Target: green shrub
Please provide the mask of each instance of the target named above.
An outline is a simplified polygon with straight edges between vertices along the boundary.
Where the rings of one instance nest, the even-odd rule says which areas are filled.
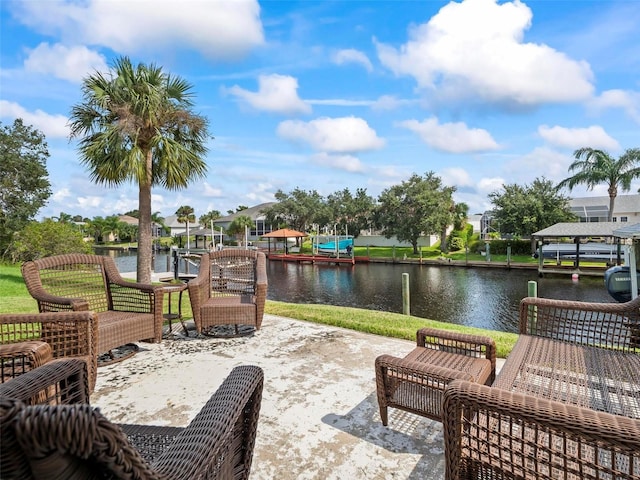
[[[22,230],[15,234],[7,250],[8,256],[13,262],[21,262],[33,260],[57,254],[74,253],[92,253],[91,244],[84,241],[82,234],[72,224],[61,222],[55,222],[49,218],[41,222],[31,222]]]
[[[507,246],[511,246],[511,255],[531,255],[531,240],[490,240],[490,251],[492,254],[507,255]],[[485,251],[486,249],[483,241],[481,245],[480,251]]]
[[[463,238],[456,236],[450,238],[449,243],[449,247],[451,251],[457,251],[461,250],[465,248],[465,243]]]

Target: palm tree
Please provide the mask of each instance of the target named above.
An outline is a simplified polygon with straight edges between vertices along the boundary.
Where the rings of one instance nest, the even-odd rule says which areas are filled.
[[[73,217],[71,215],[64,212],[60,212],[59,216],[55,217],[55,216],[51,218],[53,219],[60,223],[69,223],[73,221]]]
[[[217,210],[212,210],[199,217],[199,222],[201,226],[201,227],[206,228],[210,226],[211,222],[221,217],[221,213]]]
[[[101,216],[96,216],[87,223],[87,232],[94,237],[96,243],[104,242],[104,238],[107,233],[109,233],[108,222]]]
[[[246,215],[241,215],[233,219],[226,232],[237,237],[235,238],[239,241],[244,237],[247,230],[252,228],[254,224],[252,218]]]
[[[574,151],[575,160],[569,167],[569,172],[575,172],[574,175],[563,180],[558,185],[558,189],[567,186],[570,190],[578,184],[586,184],[588,190],[592,190],[596,185],[607,184],[610,201],[609,206],[608,221],[612,222],[615,202],[619,187],[623,192],[630,190],[633,179],[640,178],[640,148],[628,149],[616,160],[604,151],[586,147]]]
[[[189,249],[189,223],[193,223],[196,219],[193,208],[189,206],[182,206],[176,211],[177,219],[178,223],[184,223],[185,225],[187,240],[187,244],[186,248]]]
[[[137,182],[139,189],[139,215],[137,281],[150,284],[152,261],[151,194],[152,185],[172,190],[184,188],[194,179],[203,177],[206,172],[206,163],[203,157],[207,150],[205,142],[208,137],[206,119],[192,112],[191,85],[182,79],[165,73],[158,66],[141,64],[134,67],[126,56],[116,60],[108,75],[97,72],[83,80],[83,102],[74,106],[70,115],[71,138],[79,138],[80,161],[88,168],[92,181],[115,187],[130,181]]]

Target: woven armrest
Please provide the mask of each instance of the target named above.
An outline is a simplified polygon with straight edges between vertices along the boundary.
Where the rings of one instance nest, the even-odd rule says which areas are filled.
[[[124,281],[122,283],[118,282],[110,281],[108,285],[114,311],[130,311],[150,313],[155,312],[159,305],[162,306],[163,286],[159,285],[147,285]]]
[[[70,358],[53,360],[37,368],[23,374],[0,385],[0,398],[9,398],[22,401],[27,404],[48,404],[53,405],[83,403],[89,403],[89,387],[87,371],[87,362],[81,359]]]
[[[161,455],[153,463],[154,470],[171,478],[247,478],[249,474],[257,430],[258,417],[261,403],[264,375],[262,369],[256,366],[241,366],[234,369],[190,424]],[[242,476],[236,476],[231,472],[242,472]]]
[[[457,380],[450,383],[444,393],[443,416],[447,480],[474,478],[585,478],[584,473],[589,472],[588,478],[615,478],[621,480],[638,479],[638,467],[640,463],[640,420],[620,416],[464,381]]]
[[[27,341],[8,344],[0,344],[0,383],[2,383],[45,364],[53,359],[51,346],[45,342],[39,341]]]

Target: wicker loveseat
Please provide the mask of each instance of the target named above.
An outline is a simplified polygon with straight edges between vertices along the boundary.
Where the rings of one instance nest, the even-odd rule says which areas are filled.
[[[257,366],[237,366],[186,428],[113,424],[89,404],[86,377],[86,363],[76,359],[52,361],[0,386],[0,470],[3,479],[136,479],[222,479],[248,479],[252,461],[263,385],[263,371]],[[45,401],[40,401],[43,393],[47,395]]]
[[[577,302],[539,298],[524,298],[520,306],[520,337],[492,386],[481,385],[464,380],[453,380],[444,392],[443,413],[447,479],[528,479],[540,478],[640,480],[640,298],[623,304]]]
[[[223,325],[234,325],[236,335],[239,325],[246,325],[260,329],[263,317],[267,291],[266,257],[264,253],[251,249],[226,249],[201,255],[199,272],[196,278],[188,282],[189,295],[197,333],[205,333],[212,327]]]
[[[162,338],[163,314],[163,287],[130,282],[122,278],[112,258],[106,256],[82,254],[67,254],[48,257],[23,263],[22,272],[29,293],[37,301],[40,312],[71,311],[95,311],[98,315],[97,355],[103,354],[123,345],[145,340],[159,342]]]

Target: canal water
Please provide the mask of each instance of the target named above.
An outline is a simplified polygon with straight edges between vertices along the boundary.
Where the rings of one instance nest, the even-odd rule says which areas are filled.
[[[521,299],[527,295],[528,281],[535,280],[538,284],[538,296],[542,297],[581,301],[614,302],[606,291],[602,277],[581,277],[577,281],[568,276],[549,276],[538,278],[536,270],[514,270],[397,264],[364,263],[355,265],[315,265],[268,261],[268,299],[293,303],[326,304],[402,313],[402,273],[409,273],[411,314],[415,316],[470,326],[517,333],[518,306]],[[135,252],[111,252],[121,272],[136,271]],[[157,272],[167,271],[167,254],[163,252],[157,255],[155,264]]]

